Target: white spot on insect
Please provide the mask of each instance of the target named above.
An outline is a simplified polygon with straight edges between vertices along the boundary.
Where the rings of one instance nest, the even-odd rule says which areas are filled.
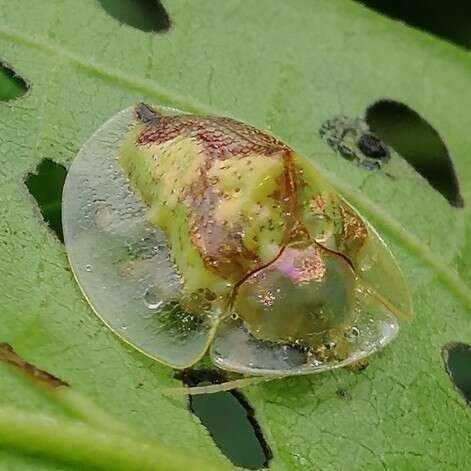
[[[352,342],[356,340],[359,336],[360,334],[360,330],[355,326],[350,327],[345,333],[345,338],[346,336],[347,341]]]

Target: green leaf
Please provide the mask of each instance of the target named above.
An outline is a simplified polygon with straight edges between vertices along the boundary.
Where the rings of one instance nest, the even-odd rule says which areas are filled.
[[[376,226],[400,261],[413,294],[415,317],[387,349],[371,358],[369,367],[360,373],[343,370],[311,377],[286,379],[250,387],[245,391],[274,455],[272,469],[467,469],[471,468],[470,410],[447,376],[442,359],[442,347],[451,342],[471,343],[471,291],[470,280],[471,234],[468,205],[471,194],[470,144],[471,58],[468,52],[380,16],[349,0],[287,1],[277,0],[175,0],[165,2],[172,26],[168,32],[148,33],[118,22],[94,0],[0,1],[0,61],[7,63],[31,86],[28,93],[15,101],[0,102],[0,277],[1,313],[0,340],[11,344],[20,355],[70,384],[71,402],[45,391],[4,363],[0,367],[0,463],[4,469],[39,470],[69,470],[74,462],[83,468],[134,469],[183,469],[189,463],[206,462],[206,469],[230,467],[207,432],[189,412],[185,400],[166,397],[162,388],[178,385],[170,369],[149,360],[120,342],[94,315],[78,289],[69,268],[64,248],[42,219],[35,202],[22,181],[46,158],[68,166],[84,141],[112,114],[138,101],[169,105],[193,112],[229,115],[270,131],[307,156],[332,179],[337,188]],[[390,164],[394,179],[383,172],[367,172],[331,153],[317,135],[322,122],[337,115],[360,116],[378,99],[392,99],[408,105],[430,123],[445,141],[457,172],[465,205],[463,210],[454,208],[397,155]]]

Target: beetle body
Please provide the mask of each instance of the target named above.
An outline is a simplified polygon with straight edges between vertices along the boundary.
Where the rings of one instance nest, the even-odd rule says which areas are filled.
[[[167,258],[178,281],[170,296],[164,294],[165,280],[152,280],[161,298],[153,318],[155,325],[144,342],[141,324],[132,335],[121,333],[131,343],[157,359],[176,368],[187,367],[199,360],[210,345],[213,362],[221,368],[246,374],[265,375],[306,374],[344,365],[364,357],[391,340],[398,331],[398,319],[410,313],[410,302],[404,280],[390,252],[373,229],[333,188],[308,160],[277,139],[257,129],[229,118],[209,117],[181,114],[159,114],[144,105],[138,105],[135,120],[117,143],[117,166],[144,208],[147,220],[164,235]],[[159,272],[160,256],[132,261],[143,264],[146,272]],[[161,352],[165,345],[170,345],[175,332],[184,333],[173,353]],[[143,345],[153,341],[162,343],[151,353]]]

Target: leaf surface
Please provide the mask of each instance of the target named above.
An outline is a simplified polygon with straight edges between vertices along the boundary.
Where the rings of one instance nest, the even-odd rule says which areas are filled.
[[[0,61],[7,63],[31,86],[27,94],[18,100],[0,103],[0,275],[1,315],[0,340],[10,343],[22,357],[61,378],[127,430],[138,444],[156,444],[157,450],[175,449],[175,459],[187,455],[221,467],[229,466],[206,431],[188,411],[185,400],[165,397],[161,388],[177,384],[173,372],[127,347],[100,323],[80,293],[69,268],[64,248],[44,222],[23,181],[45,157],[67,166],[85,140],[112,114],[141,100],[194,112],[228,115],[270,131],[307,156],[377,228],[396,254],[412,291],[415,316],[390,347],[371,359],[369,367],[360,374],[345,370],[304,378],[293,378],[254,386],[245,391],[274,455],[272,469],[469,469],[471,465],[470,409],[448,379],[441,356],[442,347],[451,341],[471,344],[470,231],[468,203],[471,195],[471,114],[465,104],[471,102],[471,54],[344,0],[284,2],[280,0],[166,1],[172,27],[167,33],[149,33],[118,23],[95,0],[0,1]],[[363,116],[367,107],[380,99],[393,99],[408,105],[430,123],[445,141],[458,173],[465,209],[455,209],[398,155],[388,164],[394,179],[382,172],[367,172],[333,154],[317,135],[323,121],[338,115]],[[0,462],[5,469],[68,470],[75,463],[92,463],[78,454],[88,448],[86,438],[57,457],[57,448],[39,440],[39,449],[30,449],[5,426],[23,420],[25,434],[33,432],[34,421],[50,417],[68,432],[61,439],[74,439],[70,414],[56,396],[46,393],[5,365],[0,365]],[[153,456],[143,469],[168,469]],[[103,434],[116,440],[126,438],[104,426]],[[119,470],[116,460],[102,466]]]

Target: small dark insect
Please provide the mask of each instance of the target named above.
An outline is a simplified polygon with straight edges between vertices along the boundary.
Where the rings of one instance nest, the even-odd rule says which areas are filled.
[[[358,141],[358,146],[359,148],[365,156],[377,159],[383,159],[389,157],[389,151],[385,144],[375,135],[370,133],[366,133],[361,136]]]
[[[324,122],[319,131],[320,135],[333,150],[339,153],[348,160],[356,162],[358,166],[366,170],[377,170],[390,159],[390,151],[386,144],[373,133],[372,133],[367,124],[364,120],[357,118],[352,119],[344,116],[341,116]]]

